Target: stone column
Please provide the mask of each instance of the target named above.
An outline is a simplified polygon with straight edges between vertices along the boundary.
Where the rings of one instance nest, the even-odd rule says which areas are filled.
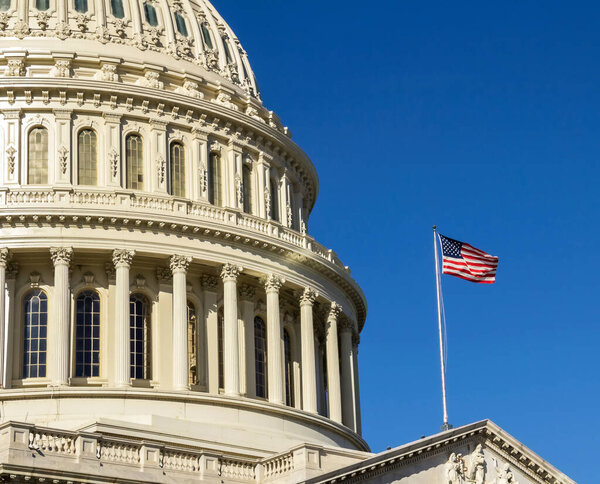
[[[191,257],[179,255],[173,255],[170,260],[170,265],[173,276],[173,314],[172,318],[173,324],[173,388],[176,390],[189,390],[189,385],[188,338],[187,297],[186,274],[192,259]]]
[[[338,318],[341,312],[341,307],[337,303],[333,302],[330,309],[326,325],[326,349],[327,371],[328,394],[329,400],[329,418],[337,422],[342,423],[342,413],[339,362],[338,335],[337,324],[338,326]]]
[[[49,328],[49,334],[53,334],[53,344],[54,362],[52,374],[52,383],[57,386],[68,384],[69,377],[70,347],[70,300],[69,267],[73,252],[73,248],[50,248],[51,257],[54,265],[54,311],[53,318],[49,321],[53,328]]]
[[[13,367],[14,357],[13,352],[19,352],[18,348],[15,348],[15,333],[14,329],[15,321],[15,309],[16,279],[19,268],[18,263],[10,262],[6,268],[6,294],[7,298],[5,302],[5,309],[7,316],[7,321],[5,338],[6,342],[5,349],[5,355],[6,367],[4,373],[5,377],[4,388],[11,388],[14,370]],[[18,367],[18,362],[16,366]]]
[[[241,381],[240,390],[243,395],[250,397],[255,397],[255,356],[254,333],[255,288],[247,284],[242,284],[239,290],[241,302],[241,312],[243,324],[243,338],[240,338],[240,355],[244,354],[244,362],[240,357],[240,369]]]
[[[205,373],[205,377],[209,393],[214,394],[219,394],[219,363],[218,352],[219,348],[218,339],[218,326],[217,289],[218,279],[215,275],[203,274],[200,279],[203,290],[203,305],[205,325],[206,330],[205,335],[206,344],[204,353],[201,356]]]
[[[342,420],[344,425],[355,431],[354,385],[353,351],[352,338],[353,326],[351,321],[344,317],[340,322],[340,339],[341,383],[342,409]]]
[[[5,314],[6,316],[6,270],[10,257],[10,251],[6,248],[0,248],[0,384],[2,388],[6,388],[6,374],[4,362],[7,351],[7,341],[5,328],[6,322]]]
[[[284,278],[271,274],[265,279],[265,284],[267,303],[267,366],[268,398],[271,403],[284,404],[283,383],[284,378],[283,371],[282,338],[282,330],[280,314],[279,297],[279,290],[285,282]]]
[[[223,361],[224,373],[224,389],[226,395],[235,396],[240,396],[239,354],[238,312],[237,301],[237,278],[244,268],[228,263],[222,267],[221,276],[223,283],[224,319],[223,337],[224,341]]]
[[[355,422],[355,432],[362,436],[361,410],[360,401],[359,374],[358,361],[358,348],[360,341],[360,334],[354,334],[352,339],[353,349],[353,359],[352,357],[354,381],[353,379],[354,387],[354,400]]]
[[[317,413],[317,398],[316,369],[313,314],[313,307],[317,294],[313,289],[307,287],[304,291],[300,298],[301,334],[301,354],[302,376],[302,397],[303,409],[308,412]]]
[[[113,260],[116,270],[115,324],[115,385],[121,387],[125,387],[130,385],[130,333],[129,284],[129,272],[135,251],[123,249],[115,249],[113,252]]]

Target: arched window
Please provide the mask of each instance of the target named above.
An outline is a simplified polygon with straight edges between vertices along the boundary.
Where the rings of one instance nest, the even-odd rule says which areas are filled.
[[[82,292],[77,296],[76,303],[76,329],[75,342],[76,346],[75,357],[75,377],[98,377],[100,365],[100,299],[98,293],[92,290],[87,290]]]
[[[10,9],[11,4],[11,0],[0,0],[0,11],[6,11]]]
[[[39,289],[34,289],[27,294],[24,299],[23,314],[24,343],[23,352],[23,378],[41,378],[46,377],[47,326],[48,308],[48,299],[46,293]]]
[[[97,185],[97,137],[95,131],[91,129],[84,129],[79,132],[78,139],[78,183],[82,185]]]
[[[214,49],[211,37],[207,24],[203,23],[201,25],[202,36],[204,41],[206,45],[210,50]]]
[[[36,0],[35,4],[37,10],[41,10],[44,11],[49,9],[49,0]]]
[[[76,11],[82,13],[86,13],[88,10],[88,0],[74,0],[74,6]]]
[[[156,11],[155,7],[151,4],[145,1],[144,6],[144,11],[146,20],[148,24],[154,27],[158,26],[158,20]]]
[[[233,62],[233,60],[228,42],[227,40],[223,39],[224,53],[225,51],[226,60],[228,64]]]
[[[250,166],[244,164],[242,168],[243,197],[243,209],[245,213],[252,214],[252,183],[251,170]]]
[[[151,380],[151,320],[150,303],[147,297],[141,294],[132,294],[130,297],[130,378]]]
[[[124,18],[125,14],[124,15],[124,10],[123,1],[121,0],[110,0],[111,10],[113,16],[120,19]]]
[[[279,198],[279,191],[278,182],[274,177],[270,181],[271,200],[271,204],[270,208],[271,212],[270,215],[272,220],[279,222],[280,221]]]
[[[170,191],[172,195],[180,197],[185,197],[185,153],[184,146],[178,142],[171,143],[170,156]]]
[[[197,350],[198,346],[197,341],[197,319],[195,306],[188,300],[187,307],[188,333],[188,351],[189,373],[189,384],[190,386],[198,384],[198,355]]]
[[[48,184],[48,130],[43,127],[35,127],[29,132],[28,139],[28,184]]]
[[[129,134],[126,139],[126,154],[127,176],[127,188],[138,190],[144,190],[144,172],[143,149],[143,141],[141,136],[137,134]]]
[[[266,327],[264,321],[258,315],[254,320],[254,336],[255,358],[255,371],[256,393],[256,397],[266,398],[267,394],[267,370],[266,366],[267,362],[266,343]]]
[[[218,313],[217,329],[218,335],[218,371],[219,389],[224,389],[224,322],[223,311],[221,308]]]
[[[175,19],[176,26],[178,31],[182,36],[186,37],[188,36],[188,32],[185,20],[183,16],[176,12],[174,15]]]
[[[222,187],[221,164],[220,154],[216,153],[211,153],[209,157],[208,170],[208,201],[214,205],[221,206],[222,204]]]
[[[284,346],[285,382],[285,399],[286,405],[290,406],[294,406],[294,396],[293,367],[291,344],[290,336],[288,331],[285,328],[283,332]]]

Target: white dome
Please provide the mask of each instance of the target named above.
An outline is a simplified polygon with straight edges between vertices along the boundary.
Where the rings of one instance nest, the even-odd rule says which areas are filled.
[[[118,46],[127,48],[118,50],[142,63],[147,62],[160,65],[174,65],[167,57],[180,61],[176,64],[187,72],[213,80],[218,77],[223,82],[231,85],[253,97],[258,97],[258,88],[246,53],[232,30],[209,2],[204,0],[184,0],[166,1],[150,0],[139,2],[124,0],[79,0],[64,2],[57,0],[36,0],[17,4],[16,0],[0,2],[0,36],[9,41],[14,48],[14,38],[27,41],[17,45],[28,46],[40,45],[39,39],[46,42],[49,37],[64,41],[61,50],[75,52],[80,56],[96,53],[103,55],[110,54]],[[38,39],[37,43],[27,42],[32,39]],[[31,5],[30,9],[25,8],[27,4]]]

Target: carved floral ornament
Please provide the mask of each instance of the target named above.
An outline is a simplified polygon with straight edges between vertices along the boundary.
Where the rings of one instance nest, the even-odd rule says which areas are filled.
[[[264,278],[263,282],[264,282],[265,289],[267,293],[272,292],[279,292],[279,291],[285,282],[285,279],[282,277],[274,274],[270,274]]]
[[[251,301],[254,299],[256,291],[254,287],[248,284],[241,284],[239,288],[239,292],[241,299],[248,300],[246,301]]]
[[[115,249],[113,252],[113,262],[116,267],[125,267],[130,268],[135,252],[134,250],[120,249]]]
[[[50,248],[50,250],[52,261],[55,266],[60,265],[69,265],[71,261],[73,254],[73,249],[69,247],[61,247],[59,248]]]
[[[188,271],[190,265],[193,257],[178,255],[173,255],[170,260],[170,268],[173,273],[182,272],[184,273]]]
[[[8,248],[0,248],[0,267],[6,268],[11,258],[11,254]]]
[[[221,277],[225,283],[226,282],[237,281],[239,274],[243,271],[243,267],[229,263],[227,263],[222,266],[221,271]]]
[[[313,289],[309,287],[307,287],[303,292],[300,297],[300,304],[303,305],[313,305],[318,295],[318,293]]]

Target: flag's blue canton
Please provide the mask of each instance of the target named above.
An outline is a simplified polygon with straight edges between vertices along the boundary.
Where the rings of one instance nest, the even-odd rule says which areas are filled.
[[[458,258],[462,258],[461,254],[462,242],[442,236],[440,236],[442,245],[442,250],[443,256]]]

